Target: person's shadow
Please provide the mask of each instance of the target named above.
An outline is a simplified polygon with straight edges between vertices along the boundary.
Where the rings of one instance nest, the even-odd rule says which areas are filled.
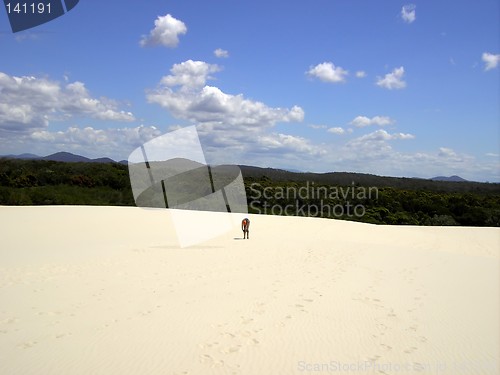
[[[237,240],[244,240],[244,238],[239,237],[235,237],[232,239]]]

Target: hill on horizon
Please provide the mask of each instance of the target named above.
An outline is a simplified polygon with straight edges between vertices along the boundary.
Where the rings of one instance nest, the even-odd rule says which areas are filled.
[[[431,187],[436,188],[440,182],[454,182],[480,184],[486,184],[483,182],[470,181],[456,175],[450,176],[438,176],[430,178],[379,176],[371,174],[352,172],[332,172],[318,173],[276,168],[239,165],[244,177],[260,177],[265,175],[274,180],[283,181],[314,181],[319,183],[338,184],[348,185],[355,181],[362,185],[404,187],[408,181],[415,181],[416,185],[425,188]],[[0,158],[4,158],[28,160],[44,160],[64,162],[116,163],[127,165],[127,160],[116,161],[108,157],[90,158],[64,151],[60,151],[46,156],[41,156],[29,153],[25,153],[18,155],[0,155]],[[188,165],[191,161],[186,159]],[[428,184],[435,182],[433,186]]]
[[[90,158],[83,156],[64,151],[60,151],[46,156],[41,156],[34,154],[29,153],[25,153],[18,155],[8,154],[10,155],[0,155],[0,158],[22,159],[25,160],[44,160],[64,162],[81,162],[104,163],[120,163],[127,162],[123,160],[118,162],[108,157]]]
[[[448,177],[446,176],[439,176],[431,178],[430,180],[437,181],[444,181],[461,182],[465,182],[469,180],[463,179],[462,177],[455,175],[453,175]]]

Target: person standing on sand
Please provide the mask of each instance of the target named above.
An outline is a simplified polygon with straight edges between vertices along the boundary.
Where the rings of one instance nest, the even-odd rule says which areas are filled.
[[[246,218],[242,220],[242,228],[244,236],[244,239],[249,239],[249,232],[250,220],[247,218]]]

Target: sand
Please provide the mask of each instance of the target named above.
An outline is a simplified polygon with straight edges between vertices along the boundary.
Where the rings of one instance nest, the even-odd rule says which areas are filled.
[[[325,219],[249,215],[251,222],[250,240],[242,240],[240,228],[189,248],[179,248],[170,211],[138,208],[53,206],[49,207],[0,207],[0,374],[346,374],[499,374],[500,342],[500,228],[488,228],[379,226]]]

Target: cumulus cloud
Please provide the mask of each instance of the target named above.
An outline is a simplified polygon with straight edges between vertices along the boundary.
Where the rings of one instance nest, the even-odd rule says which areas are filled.
[[[373,132],[356,138],[348,142],[348,145],[357,148],[358,152],[362,150],[372,149],[387,150],[391,148],[387,143],[388,141],[397,140],[404,140],[413,139],[414,135],[410,134],[400,133],[389,133],[384,130],[380,129]]]
[[[414,135],[410,134],[400,133],[393,133],[391,134],[384,130],[380,129],[371,133],[361,136],[356,139],[357,142],[379,142],[392,140],[403,139],[401,140],[409,139],[413,139]]]
[[[416,19],[416,5],[412,4],[407,4],[402,7],[401,12],[401,17],[405,22],[409,23],[413,23]]]
[[[487,71],[496,68],[500,62],[500,54],[492,54],[488,52],[484,52],[482,55],[482,60],[485,64],[484,70]]]
[[[346,133],[345,129],[344,129],[341,127],[331,127],[333,128],[329,128],[327,131],[331,133],[341,135]]]
[[[379,173],[381,172],[374,172],[379,170],[379,165],[386,163],[387,160],[396,160],[395,152],[391,145],[394,141],[401,140],[409,140],[414,138],[414,135],[402,133],[390,133],[382,129],[354,138],[348,141],[344,146],[341,151],[346,164],[351,166],[352,170],[363,171],[369,171],[368,166],[373,171],[369,173]]]
[[[304,153],[312,155],[319,155],[324,153],[324,151],[316,146],[311,144],[310,141],[302,137],[278,133],[272,133],[257,137],[257,142],[261,151],[278,151],[282,152],[283,151]]]
[[[87,116],[101,120],[114,121],[134,121],[135,117],[131,112],[119,110],[115,102],[107,98],[93,98],[83,82],[74,82],[65,84],[45,78],[38,78],[30,76],[16,77],[0,72],[0,130],[21,131],[47,127],[50,120],[66,119],[76,116]]]
[[[395,89],[402,89],[406,87],[406,83],[403,78],[405,71],[403,66],[399,67],[400,68],[395,68],[392,72],[387,74],[382,78],[378,77],[376,84],[379,86],[390,90]]]
[[[239,125],[238,131],[247,131],[252,128],[264,128],[272,126],[277,122],[301,122],[304,117],[304,111],[298,106],[294,106],[290,109],[270,107],[261,102],[247,99],[241,94],[235,95],[226,93],[216,87],[205,85],[211,74],[219,70],[217,66],[201,61],[188,61],[175,65],[171,70],[171,75],[162,78],[158,89],[148,91],[147,98],[149,102],[158,104],[166,109],[175,117],[202,124],[208,124],[212,127],[231,129]]]
[[[158,17],[154,23],[154,28],[150,31],[149,35],[143,35],[139,45],[144,46],[154,46],[158,45],[173,48],[177,46],[179,42],[179,36],[187,33],[187,26],[181,21],[168,14],[167,15]]]
[[[459,175],[470,180],[482,181],[486,179],[498,181],[500,177],[499,172],[500,163],[478,160],[472,156],[460,153],[448,148],[441,148],[437,151],[421,152],[404,152],[397,150],[393,143],[400,139],[412,139],[406,135],[378,134],[379,135],[366,136],[363,140],[357,139],[347,144],[347,146],[341,149],[342,165],[342,170],[354,170],[359,172],[372,173],[380,175],[429,178],[440,175]]]
[[[367,75],[365,71],[357,71],[355,74],[357,78],[363,78],[367,76],[365,75]]]
[[[231,94],[207,83],[220,68],[216,65],[200,61],[189,60],[171,67],[170,74],[162,78],[157,88],[147,91],[147,100],[164,108],[174,117],[196,124],[208,162],[226,162],[244,163],[250,154],[257,162],[262,155],[273,155],[278,161],[288,157],[302,157],[319,153],[306,139],[272,131],[276,123],[301,122],[304,118],[304,110],[296,105],[290,108],[272,107],[262,102],[247,98],[242,94]]]
[[[218,48],[214,51],[214,55],[219,58],[228,58],[229,56],[229,52],[226,50],[219,48]]]
[[[220,67],[215,64],[211,64],[201,61],[188,60],[178,64],[174,64],[170,70],[171,74],[163,77],[161,80],[161,84],[167,87],[171,87],[180,86],[183,90],[202,87],[206,84],[207,80],[214,79],[210,74],[220,71]]]
[[[439,150],[438,154],[439,158],[448,160],[449,161],[459,162],[463,161],[463,157],[457,154],[453,149],[445,147],[440,147]]]
[[[86,147],[90,146],[105,147],[113,147],[111,146],[121,147],[125,146],[136,147],[162,134],[160,130],[154,126],[147,126],[141,125],[141,126],[130,128],[118,128],[96,129],[92,127],[87,127],[83,128],[77,127],[70,127],[63,131],[53,131],[41,130],[33,132],[30,136],[33,140],[49,142],[59,146],[65,146],[72,149],[74,145]]]
[[[345,82],[345,78],[348,74],[348,71],[340,67],[336,66],[331,62],[324,62],[314,66],[310,67],[310,68],[306,73],[310,76],[318,79],[324,82],[333,83],[338,83]]]
[[[131,151],[146,142],[164,133],[154,126],[150,126],[142,125],[141,126],[131,127],[98,129],[90,126],[84,127],[72,126],[66,129],[57,131],[53,131],[46,129],[35,129],[30,132],[18,133],[10,133],[0,132],[0,143],[6,143],[2,150],[5,153],[19,154],[17,153],[28,152],[43,156],[59,151],[66,151],[75,153],[89,157],[99,157],[108,156],[116,160],[126,159]]]
[[[356,127],[364,127],[372,125],[384,126],[389,125],[394,123],[394,119],[393,121],[390,117],[384,116],[375,116],[371,118],[369,118],[365,116],[357,116],[357,117],[353,119],[350,123],[352,125]]]

